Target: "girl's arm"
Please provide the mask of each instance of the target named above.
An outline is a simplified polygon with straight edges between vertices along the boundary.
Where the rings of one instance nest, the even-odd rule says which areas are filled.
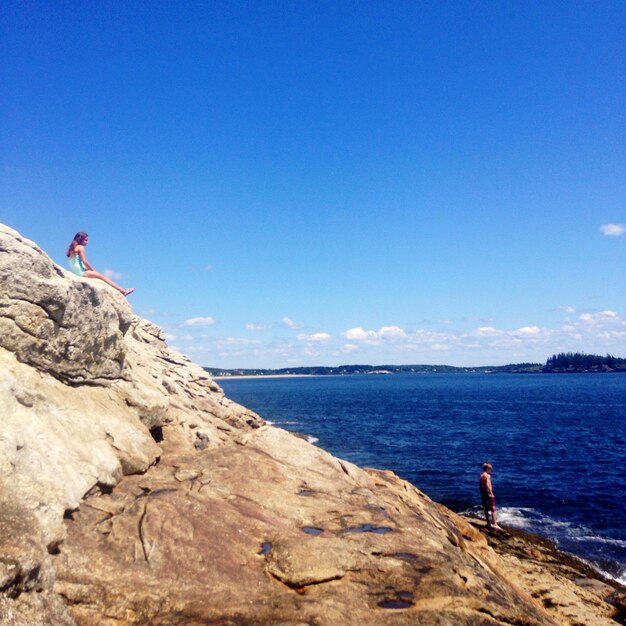
[[[84,265],[87,270],[95,271],[93,267],[91,266],[87,260],[85,255],[84,246],[80,245],[78,245],[77,247],[76,245],[76,250]]]

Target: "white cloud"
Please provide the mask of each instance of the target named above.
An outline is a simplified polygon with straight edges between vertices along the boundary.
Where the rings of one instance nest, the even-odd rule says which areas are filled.
[[[378,340],[378,334],[374,331],[365,331],[362,327],[357,327],[348,330],[342,333],[344,337],[350,341],[363,341],[370,342]]]
[[[255,340],[243,338],[237,338],[229,337],[217,341],[217,345],[221,347],[226,346],[241,346],[260,345],[263,343],[259,340]]]
[[[620,321],[619,315],[615,312],[610,310],[604,310],[606,311],[583,313],[578,317],[582,323],[592,326],[601,326],[607,323],[618,322]]]
[[[188,326],[210,326],[216,323],[215,319],[209,316],[205,317],[198,317],[192,318],[185,320],[184,324]]]
[[[202,353],[209,352],[210,348],[206,346],[190,346],[185,349],[186,354],[187,353]]]
[[[271,325],[267,324],[257,323],[247,323],[246,325],[246,329],[248,330],[259,331],[266,330],[271,328]]]
[[[295,329],[299,329],[303,327],[304,325],[303,323],[294,321],[289,318],[285,316],[285,317],[282,318],[282,323],[290,328]]]
[[[626,224],[605,224],[600,227],[600,230],[604,236],[620,236],[626,234]]]
[[[376,343],[382,340],[390,341],[407,339],[408,335],[404,330],[397,326],[382,326],[379,331],[369,330],[365,330],[361,327],[356,327],[348,330],[342,333],[343,337],[350,341],[359,341],[369,343]]]
[[[431,345],[431,349],[434,351],[445,351],[449,350],[449,345],[440,343],[436,343]]]
[[[581,313],[580,318],[581,322],[590,323],[588,322],[594,323],[608,321],[614,321],[619,319],[619,315],[614,311],[610,311],[600,311],[596,313]]]
[[[196,340],[196,338],[190,334],[178,334],[182,327],[178,327],[178,330],[173,331],[168,329],[164,329],[165,338],[168,342],[172,341],[176,341],[178,342],[183,341]]]
[[[168,339],[177,339],[174,343],[185,346],[183,351],[196,353],[204,363],[210,356],[211,364],[233,367],[285,366],[292,362],[314,365],[323,365],[335,362],[406,363],[448,363],[452,365],[485,365],[521,361],[543,362],[550,354],[569,351],[582,351],[602,354],[606,352],[617,354],[626,353],[626,319],[614,310],[582,311],[572,314],[570,307],[560,307],[561,319],[559,323],[549,327],[531,323],[511,327],[491,325],[485,320],[481,320],[484,325],[470,331],[448,326],[434,330],[426,328],[405,329],[394,325],[385,325],[376,330],[357,326],[342,332],[298,332],[288,333],[290,340],[278,340],[267,333],[260,333],[243,338],[235,336],[217,337],[210,335],[214,329],[201,334],[194,329],[195,338],[192,343],[187,342],[189,326],[199,326],[207,322],[207,318],[193,318],[184,325],[168,329]],[[266,325],[251,323],[245,326],[250,330],[261,330]]]
[[[322,342],[326,342],[330,341],[333,337],[329,334],[324,332],[314,333],[309,335],[301,334],[297,335],[297,339],[301,341]]]
[[[109,278],[113,280],[120,280],[123,278],[123,274],[120,273],[112,270],[106,267],[102,273]]]
[[[390,340],[399,339],[403,339],[407,336],[405,331],[397,326],[386,326],[382,327],[378,333],[378,335],[381,339]]]
[[[485,326],[477,329],[476,333],[482,337],[494,337],[499,336],[504,333],[491,326]]]
[[[359,346],[354,344],[346,344],[339,350],[343,353],[348,354],[355,351],[359,349]]]
[[[539,336],[541,332],[539,327],[535,326],[526,326],[510,332],[510,334],[515,337],[524,337],[528,338],[535,337]]]

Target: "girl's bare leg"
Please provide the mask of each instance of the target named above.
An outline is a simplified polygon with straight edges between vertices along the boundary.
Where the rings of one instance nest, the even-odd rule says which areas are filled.
[[[135,289],[125,289],[118,285],[112,280],[108,277],[95,271],[91,270],[88,270],[82,275],[88,278],[94,278],[99,279],[105,282],[125,296],[129,295]]]

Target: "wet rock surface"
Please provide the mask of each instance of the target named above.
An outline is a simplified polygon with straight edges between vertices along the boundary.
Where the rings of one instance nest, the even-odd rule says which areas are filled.
[[[498,554],[509,579],[522,587],[562,624],[587,624],[611,626],[617,623],[626,625],[626,612],[621,607],[626,598],[626,589],[614,581],[605,578],[584,561],[560,551],[551,541],[517,529],[508,528],[502,533],[488,533],[482,521],[471,520],[472,524],[484,534],[489,544]]]
[[[588,610],[582,623],[607,624],[614,609],[602,599],[611,589],[582,584],[585,594],[573,594],[566,614],[554,593],[562,573],[534,563],[534,555],[504,550],[489,537],[390,472],[360,469],[272,425],[225,397],[219,386],[199,367],[166,346],[161,330],[149,322],[133,316],[125,299],[102,283],[72,277],[16,232],[0,226],[0,327],[7,333],[0,342],[0,470],[0,624],[121,625],[277,624],[381,624],[518,625],[575,624],[574,606]],[[67,347],[81,346],[81,321],[85,315],[102,340],[93,337],[84,358]],[[38,273],[24,305],[25,271]],[[69,366],[61,354],[77,357]],[[55,308],[47,306],[53,293]]]

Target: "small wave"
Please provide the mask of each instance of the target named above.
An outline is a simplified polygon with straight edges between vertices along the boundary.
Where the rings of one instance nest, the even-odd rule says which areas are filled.
[[[611,569],[603,566],[591,560],[577,556],[578,559],[583,562],[604,577],[614,581],[626,587],[626,569],[622,568],[618,563],[614,563],[615,568]]]
[[[626,540],[619,539],[595,534],[591,529],[583,525],[553,518],[532,508],[517,507],[504,507],[498,511],[498,520],[517,528],[529,529],[545,534],[554,539],[563,538],[577,542],[603,543],[619,547],[626,547]]]
[[[523,529],[534,527],[533,519],[535,511],[530,508],[503,507],[498,512],[498,521],[504,524]]]
[[[306,433],[304,433],[293,431],[289,431],[291,434],[301,439],[306,441],[311,444],[314,444],[320,440],[316,437]]]
[[[619,549],[626,548],[626,540],[597,535],[587,527],[569,522],[554,519],[531,508],[517,507],[504,507],[498,511],[498,521],[503,524],[541,535],[550,539],[561,549],[567,552],[576,552],[579,558],[602,575],[626,586],[626,568],[613,557],[607,556],[602,546]],[[574,544],[585,544],[582,550],[574,549]],[[585,556],[581,557],[581,551]]]
[[[298,437],[305,440],[310,444],[314,444],[318,442],[319,438],[308,434],[295,431],[289,428],[285,428],[285,430]],[[288,426],[301,424],[297,421],[279,421],[275,422],[266,420],[267,424],[281,428]]]
[[[593,535],[575,535],[571,537],[574,541],[598,543],[611,545],[626,548],[626,540],[616,539],[608,537],[604,537],[591,534]]]
[[[548,534],[566,535],[571,537],[576,536],[583,532],[590,533],[589,529],[575,526],[571,522],[555,519],[532,508],[526,507],[502,507],[498,512],[498,520],[511,526],[526,529],[537,529],[544,533],[552,531]]]

